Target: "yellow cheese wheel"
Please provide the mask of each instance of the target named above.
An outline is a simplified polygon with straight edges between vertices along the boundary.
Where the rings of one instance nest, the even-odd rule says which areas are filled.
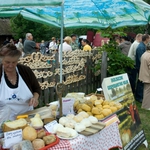
[[[110,108],[110,105],[104,105],[103,108],[104,109]]]
[[[98,115],[93,115],[99,120],[104,118],[104,115],[102,114]]]
[[[105,101],[104,100],[103,105],[109,105],[109,101]]]
[[[104,109],[103,108],[102,113],[104,116],[105,117],[113,113],[112,112],[110,109]]]
[[[82,104],[82,105],[81,109],[87,112],[90,112],[91,111],[91,107],[90,107],[86,104]]]
[[[111,108],[110,106],[110,108],[113,113],[117,111],[117,107],[112,106]]]
[[[77,113],[79,113],[83,111],[82,109],[79,109]]]
[[[103,106],[101,104],[100,105],[96,105],[97,108],[101,108],[102,110]]]
[[[91,116],[93,115],[92,112],[87,112],[88,115]]]
[[[95,107],[93,107],[92,110],[92,114],[97,115],[101,114],[101,110],[99,108]]]

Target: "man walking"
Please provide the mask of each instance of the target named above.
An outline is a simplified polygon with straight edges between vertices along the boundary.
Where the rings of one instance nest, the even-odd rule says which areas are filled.
[[[139,44],[142,40],[142,34],[137,34],[135,40],[132,44],[129,50],[128,57],[130,57],[136,64],[135,60],[136,56],[136,50]],[[133,94],[135,94],[135,87],[136,83],[137,71],[135,67],[132,69],[131,68],[128,74],[132,90]]]

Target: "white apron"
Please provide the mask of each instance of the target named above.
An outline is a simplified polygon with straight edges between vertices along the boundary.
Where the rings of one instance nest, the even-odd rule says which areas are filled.
[[[23,113],[24,113],[28,111],[33,110],[33,106],[29,106],[29,101],[33,96],[33,95],[22,78],[19,73],[17,68],[16,66],[16,70],[18,74],[19,78],[18,83],[18,87],[13,89],[12,89],[8,87],[4,77],[4,70],[3,68],[2,74],[0,86],[0,105],[6,105],[10,107],[10,113],[11,111],[10,120],[14,120],[17,115]]]

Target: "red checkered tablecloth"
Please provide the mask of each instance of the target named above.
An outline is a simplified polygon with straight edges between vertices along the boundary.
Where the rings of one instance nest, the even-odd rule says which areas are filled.
[[[59,144],[56,145],[52,147],[47,149],[48,150],[73,150],[71,147],[69,140],[60,140]]]
[[[105,128],[101,131],[95,134],[90,136],[86,136],[80,135],[76,138],[74,140],[70,140],[70,143],[73,150],[109,150],[111,148],[117,147],[122,148],[122,142],[121,142],[119,130],[118,125],[117,123],[114,123],[109,126]]]
[[[108,150],[115,147],[122,148],[122,143],[120,137],[118,125],[117,123],[114,123],[109,126],[105,128],[101,131],[93,135],[89,136],[80,135],[76,138],[71,140],[60,140],[60,143],[51,148],[47,149],[50,150]]]
[[[80,135],[76,138],[71,140],[60,140],[59,144],[56,145],[52,147],[47,149],[48,150],[109,150],[111,148],[115,147],[122,148],[122,143],[120,137],[118,125],[117,123],[114,123],[109,126],[105,128],[101,131],[93,135],[89,136]]]

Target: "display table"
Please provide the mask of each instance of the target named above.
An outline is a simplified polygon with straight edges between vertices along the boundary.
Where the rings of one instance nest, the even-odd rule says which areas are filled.
[[[90,136],[86,136],[80,135],[76,138],[71,140],[60,140],[60,143],[56,145],[55,146],[48,149],[49,150],[108,150],[112,148],[119,147],[117,148],[122,148],[122,143],[120,137],[118,125],[117,123],[114,123],[109,126],[105,128],[101,131],[95,134]]]

